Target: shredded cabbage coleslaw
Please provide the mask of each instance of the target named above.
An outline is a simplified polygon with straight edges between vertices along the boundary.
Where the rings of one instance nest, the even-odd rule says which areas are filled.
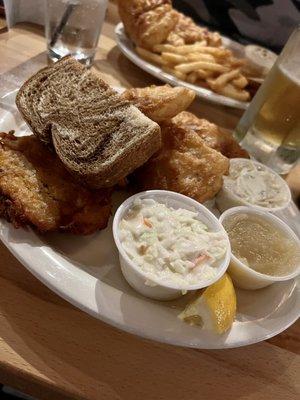
[[[151,199],[137,199],[119,226],[119,233],[122,246],[129,257],[145,274],[152,285],[151,278],[163,282],[176,283],[182,287],[197,284],[200,280],[213,278],[217,274],[216,262],[224,256],[227,248],[226,234],[222,232],[210,232],[207,226],[200,220],[197,213],[182,208],[174,209]]]
[[[238,197],[251,204],[269,208],[279,207],[285,204],[288,199],[286,188],[276,174],[261,166],[254,163],[249,160],[240,160],[235,162],[231,162],[228,176],[224,176],[224,187],[227,189],[232,191]]]

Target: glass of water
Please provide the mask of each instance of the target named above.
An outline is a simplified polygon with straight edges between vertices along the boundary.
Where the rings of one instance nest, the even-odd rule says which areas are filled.
[[[259,161],[274,169],[278,173],[283,174],[288,173],[294,164],[299,160],[300,154],[300,28],[297,28],[292,34],[282,52],[255,96],[247,110],[242,117],[234,133],[235,137],[240,141],[242,146]]]
[[[67,55],[72,55],[79,61],[88,66],[92,64],[105,15],[107,4],[107,0],[46,0],[45,6],[46,10],[45,28],[48,52],[50,60],[55,61]]]

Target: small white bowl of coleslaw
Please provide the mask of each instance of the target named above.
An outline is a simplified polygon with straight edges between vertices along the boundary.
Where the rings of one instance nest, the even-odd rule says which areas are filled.
[[[284,209],[291,203],[291,193],[287,184],[276,172],[264,165],[256,161],[243,158],[234,158],[230,160],[229,174],[223,177],[223,185],[216,197],[216,205],[221,213],[230,208],[238,206],[250,206],[262,211],[276,212]]]
[[[159,300],[169,300],[179,297],[187,292],[209,286],[216,281],[225,273],[230,261],[230,243],[227,233],[219,221],[205,206],[190,198],[174,192],[161,190],[152,190],[136,194],[122,203],[115,214],[113,224],[113,236],[118,249],[121,269],[126,280],[132,287],[144,296]]]

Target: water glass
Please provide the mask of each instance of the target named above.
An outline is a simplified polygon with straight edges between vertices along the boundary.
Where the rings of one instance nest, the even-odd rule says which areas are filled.
[[[107,0],[46,0],[45,7],[45,29],[48,53],[50,60],[56,61],[62,57],[70,54],[85,65],[90,66],[93,60],[104,19],[107,6]]]

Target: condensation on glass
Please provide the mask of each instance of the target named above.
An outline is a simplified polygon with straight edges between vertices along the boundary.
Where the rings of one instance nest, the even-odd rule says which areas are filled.
[[[107,6],[107,0],[46,0],[45,7],[45,29],[49,59],[56,61],[62,57],[70,54],[85,65],[90,66],[94,57],[104,19]]]
[[[270,72],[251,103],[249,107],[242,117],[235,131],[234,135],[241,143],[256,159],[272,168],[277,172],[283,174],[287,173],[299,159],[300,153],[300,27],[294,31]]]

